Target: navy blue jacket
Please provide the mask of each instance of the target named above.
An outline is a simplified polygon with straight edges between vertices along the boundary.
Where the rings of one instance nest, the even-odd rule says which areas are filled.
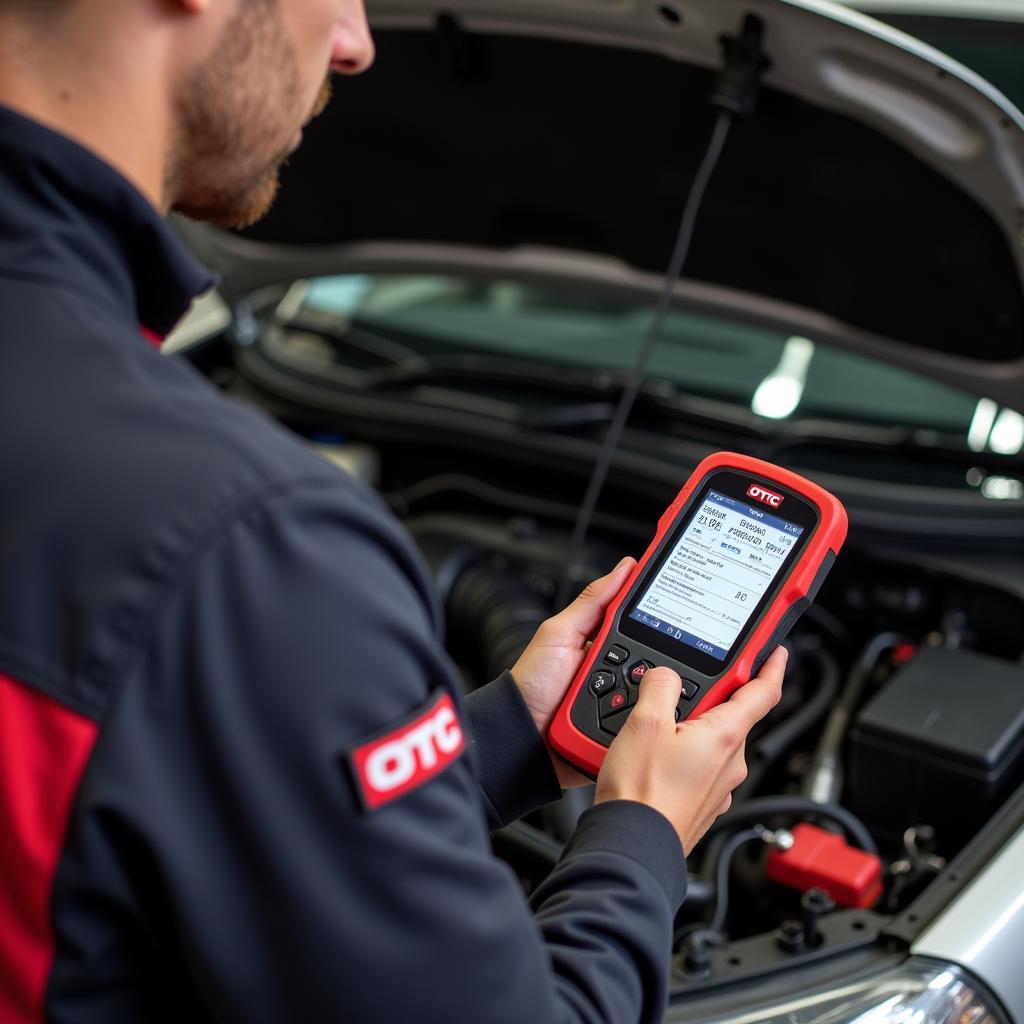
[[[0,108],[0,848],[0,1021],[81,1024],[322,1021],[451,1022],[655,1021],[666,1000],[671,924],[686,882],[679,842],[667,819],[640,804],[614,801],[587,812],[559,864],[528,905],[510,869],[492,856],[487,832],[560,795],[550,762],[518,691],[507,674],[465,700],[439,639],[439,617],[428,574],[404,530],[378,499],[253,409],[226,400],[185,362],[161,356],[139,333],[165,334],[210,280],[144,198],[109,166],[77,144],[6,108]],[[433,722],[412,740],[403,723]],[[375,778],[386,791],[379,801],[366,788]]]

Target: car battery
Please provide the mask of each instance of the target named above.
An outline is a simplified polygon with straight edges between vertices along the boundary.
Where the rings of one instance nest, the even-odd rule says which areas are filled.
[[[935,828],[938,852],[948,856],[962,846],[989,817],[1014,786],[1024,780],[1024,667],[967,650],[925,647],[861,708],[851,729],[847,767],[847,787],[844,802],[881,838],[897,841],[911,825],[928,824]]]

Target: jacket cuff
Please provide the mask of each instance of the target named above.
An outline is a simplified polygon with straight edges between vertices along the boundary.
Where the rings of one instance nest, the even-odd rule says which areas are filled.
[[[490,807],[492,828],[503,827],[544,805],[560,798],[562,794],[548,749],[535,724],[511,672],[506,671],[494,681],[468,695],[465,701],[465,714],[470,741],[475,746],[479,769],[479,782]]]
[[[661,885],[674,912],[680,907],[686,894],[687,874],[684,852],[676,830],[664,815],[645,804],[628,800],[613,800],[593,806],[581,815],[576,829],[562,856],[594,851],[619,853],[643,866]]]

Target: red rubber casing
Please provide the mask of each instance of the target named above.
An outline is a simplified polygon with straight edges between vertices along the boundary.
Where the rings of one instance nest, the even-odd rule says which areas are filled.
[[[843,837],[806,823],[800,823],[792,829],[794,844],[790,850],[773,849],[767,854],[766,876],[773,881],[801,892],[816,888],[825,890],[840,907],[867,909],[874,905],[883,893],[883,865],[878,856],[850,846]]]
[[[563,758],[592,777],[596,777],[607,751],[607,745],[590,738],[571,720],[572,709],[602,654],[610,634],[618,629],[619,616],[625,600],[672,529],[690,511],[689,500],[699,492],[711,474],[724,469],[751,476],[752,482],[781,485],[814,507],[819,518],[798,557],[783,578],[775,582],[775,595],[719,679],[707,688],[686,716],[691,719],[728,699],[733,692],[750,679],[765,657],[780,643],[812,600],[845,540],[848,523],[845,507],[831,493],[793,472],[745,455],[718,452],[702,461],[659,520],[654,538],[616,598],[607,609],[600,629],[549,728],[550,744]],[[662,657],[659,663],[675,667],[669,659]],[[581,699],[590,699],[590,692],[584,692]]]

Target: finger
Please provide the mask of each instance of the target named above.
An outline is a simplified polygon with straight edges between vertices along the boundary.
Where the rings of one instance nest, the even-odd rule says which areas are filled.
[[[758,676],[737,690],[726,704],[722,705],[723,710],[738,717],[740,727],[747,731],[770,712],[779,703],[783,678],[788,658],[788,651],[780,645],[765,662]]]
[[[588,636],[596,630],[607,607],[622,589],[636,564],[632,557],[626,557],[608,574],[590,583],[573,602],[549,621],[560,629]]]
[[[641,684],[637,703],[632,714],[637,715],[648,716],[674,724],[674,710],[680,698],[682,685],[679,675],[668,667],[658,667],[647,672]]]

